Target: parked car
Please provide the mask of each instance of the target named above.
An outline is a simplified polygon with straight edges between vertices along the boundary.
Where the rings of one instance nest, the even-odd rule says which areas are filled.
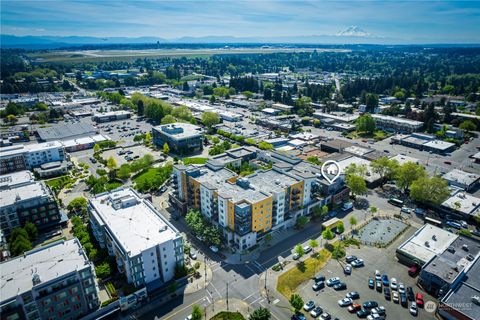
[[[369,278],[368,283],[369,288],[371,289],[375,288],[375,284],[373,279],[371,278]]]
[[[400,303],[403,307],[407,307],[408,305],[407,298],[405,293],[401,293],[400,296]]]
[[[384,317],[377,314],[371,314],[367,316],[367,320],[384,320]]]
[[[353,303],[352,299],[348,298],[344,298],[339,300],[338,301],[338,305],[341,307],[345,307],[351,305]]]
[[[407,297],[409,301],[413,301],[415,300],[415,296],[413,290],[413,288],[411,287],[407,287]]]
[[[364,261],[362,259],[358,259],[354,261],[350,264],[355,268],[358,268],[364,266]]]
[[[352,299],[352,300],[359,299],[360,297],[359,293],[357,291],[353,291],[348,293],[347,293],[346,297]]]
[[[299,312],[295,314],[290,318],[293,320],[306,320],[306,318],[304,314]]]
[[[338,277],[333,277],[335,278],[331,278],[327,280],[326,281],[326,285],[330,287],[331,287],[339,283],[340,283],[340,278]]]
[[[402,293],[405,294],[405,287],[403,283],[400,283],[398,287],[398,290],[401,295]]]
[[[312,286],[312,288],[315,292],[316,291],[323,289],[325,286],[325,282],[323,281],[317,281],[319,282],[315,282]]]
[[[312,248],[311,247],[307,245],[308,246],[304,246],[303,249],[304,253],[306,254],[312,251]]]
[[[390,282],[390,286],[392,290],[397,290],[398,288],[397,282],[396,278],[391,278]]]
[[[421,293],[417,293],[416,296],[416,303],[418,307],[423,308],[424,304],[423,295]]]
[[[197,258],[196,252],[195,254],[193,251],[190,251],[189,256],[191,259],[196,260]]]
[[[350,275],[352,271],[352,269],[351,265],[347,264],[344,268],[344,274]]]
[[[315,308],[315,304],[314,301],[311,300],[309,301],[308,302],[304,304],[303,308],[305,311],[309,311]]]
[[[381,274],[379,270],[375,270],[375,280],[381,280]]]
[[[405,206],[404,205],[401,209],[401,212],[404,213],[409,214],[411,213],[411,209]]]
[[[394,303],[399,303],[399,295],[397,291],[393,291],[392,299]]]
[[[321,307],[320,306],[316,306],[312,311],[311,309],[310,315],[315,318],[319,317],[322,313],[323,311]]]
[[[389,286],[389,279],[387,274],[383,274],[382,277],[382,282],[384,286]]]
[[[212,252],[217,253],[219,251],[218,247],[217,247],[213,245],[209,247]]]
[[[411,266],[408,271],[408,274],[413,277],[414,277],[419,273],[420,269],[420,267],[419,266],[415,264],[416,265]]]
[[[362,318],[366,318],[369,314],[370,316],[370,311],[366,309],[361,309],[357,311],[357,317]]]
[[[300,259],[300,255],[296,253],[294,254],[293,254],[292,258],[293,260],[297,260]]]
[[[384,295],[386,300],[391,300],[391,293],[390,288],[386,287],[384,289]]]
[[[363,308],[370,310],[374,308],[378,307],[378,303],[376,301],[370,300],[371,301],[367,301],[363,303]]]
[[[325,312],[320,316],[320,319],[325,320],[329,320],[331,319],[331,315],[329,313]]]
[[[333,286],[334,290],[338,291],[343,290],[345,290],[347,287],[346,283],[342,282],[340,282],[338,283]]]
[[[376,285],[375,288],[376,286],[376,291],[378,292],[382,292],[382,282],[380,281],[376,281]]]
[[[372,314],[377,314],[382,316],[386,314],[386,312],[385,307],[381,306],[380,306],[373,308],[371,311]]]
[[[361,305],[356,303],[351,305],[350,305],[347,310],[351,313],[357,312],[357,311],[361,309]]]
[[[409,309],[410,314],[414,315],[412,316],[417,316],[418,312],[418,310],[416,302],[412,302]]]
[[[347,255],[345,259],[347,263],[350,263],[358,259],[357,257],[353,255],[349,255],[348,257]]]
[[[323,275],[317,275],[316,277],[315,275],[314,281],[316,282],[325,281],[325,276]]]

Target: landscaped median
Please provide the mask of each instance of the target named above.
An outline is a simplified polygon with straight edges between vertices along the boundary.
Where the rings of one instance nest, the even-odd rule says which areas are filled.
[[[324,267],[331,257],[331,253],[327,249],[323,249],[318,252],[314,254],[310,257],[301,262],[296,263],[294,267],[288,270],[278,277],[277,287],[277,291],[284,295],[288,299],[290,298],[291,294],[293,294],[302,283],[314,277],[316,273]]]

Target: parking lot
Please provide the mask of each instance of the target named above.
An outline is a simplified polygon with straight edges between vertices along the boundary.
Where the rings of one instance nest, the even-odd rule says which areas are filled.
[[[122,164],[129,163],[134,160],[141,158],[146,154],[150,154],[154,157],[155,161],[161,157],[161,153],[158,151],[156,151],[142,145],[135,146],[126,148],[118,148],[105,151],[102,154],[102,156],[105,160],[112,156],[116,161],[118,166],[121,166]]]
[[[360,298],[352,302],[362,304],[367,301],[372,300],[378,302],[379,306],[384,306],[386,311],[386,318],[393,319],[416,318],[409,313],[410,301],[408,303],[408,307],[404,307],[399,304],[386,300],[382,288],[382,292],[378,292],[374,289],[370,289],[368,285],[368,278],[375,279],[375,270],[379,270],[381,274],[387,274],[389,279],[396,278],[398,283],[403,283],[406,287],[410,285],[415,293],[422,292],[425,302],[430,301],[437,301],[420,290],[416,283],[416,279],[409,276],[407,267],[397,262],[395,258],[395,250],[401,243],[415,232],[414,228],[409,228],[405,233],[396,240],[386,249],[381,249],[363,245],[360,249],[353,247],[347,248],[347,255],[353,255],[365,261],[365,266],[360,268],[353,268],[352,275],[344,275],[343,268],[345,264],[345,258],[339,261],[332,259],[317,275],[324,275],[327,280],[333,277],[340,277],[341,281],[346,283],[347,289],[339,291],[335,291],[332,287],[328,287],[316,292],[311,289],[315,280],[310,280],[302,285],[298,291],[305,302],[312,300],[324,310],[323,312],[328,312],[333,318],[346,319],[353,319],[358,317],[354,314],[348,312],[347,307],[339,307],[338,300],[344,298],[348,292],[355,291],[359,292]],[[417,319],[433,319],[433,314],[419,308]],[[307,312],[302,311],[308,318],[312,318]]]

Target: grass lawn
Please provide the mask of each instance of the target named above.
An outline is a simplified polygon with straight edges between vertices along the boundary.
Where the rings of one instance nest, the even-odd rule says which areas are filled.
[[[106,184],[105,187],[106,190],[109,191],[116,189],[122,186],[123,184],[119,182],[110,182]]]
[[[173,170],[173,165],[167,165],[167,166],[156,168],[151,168],[142,173],[134,178],[132,179],[135,183],[135,187],[138,191],[143,192],[156,189],[158,188],[170,177]]]
[[[208,159],[209,158],[194,157],[192,158],[185,158],[182,160],[184,164],[184,165],[195,164],[205,164]]]
[[[327,250],[323,249],[318,252],[317,257],[313,257],[307,258],[304,262],[298,263],[292,268],[279,276],[277,286],[277,290],[281,293],[288,299],[290,298],[291,294],[295,293],[296,289],[304,282],[314,277],[316,272],[320,271],[325,265],[331,257],[331,253]]]
[[[230,312],[224,311],[215,315],[214,317],[210,318],[210,320],[245,320],[245,319],[242,314],[241,314],[238,312]]]
[[[380,130],[375,131],[373,134],[368,134],[364,132],[359,132],[355,130],[347,134],[346,133],[346,137],[349,137],[353,139],[372,139],[372,137],[375,141],[379,141],[387,138],[390,134],[387,133],[387,132]]]
[[[44,182],[50,187],[50,188],[59,190],[72,184],[74,181],[69,175],[65,175],[60,177],[51,179]]]

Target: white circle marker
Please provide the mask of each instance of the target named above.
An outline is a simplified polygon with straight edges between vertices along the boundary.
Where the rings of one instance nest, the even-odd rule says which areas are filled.
[[[332,160],[329,160],[324,163],[323,164],[321,168],[321,173],[324,178],[330,183],[333,183],[340,175],[341,174],[339,165],[336,161]]]
[[[427,301],[424,306],[424,308],[427,312],[431,313],[435,312],[435,311],[437,307],[436,303],[432,301]]]

